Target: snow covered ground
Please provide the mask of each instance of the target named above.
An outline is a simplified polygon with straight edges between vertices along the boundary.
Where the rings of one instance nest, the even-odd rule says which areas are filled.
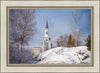
[[[38,63],[36,64],[90,64],[91,62],[91,52],[87,50],[87,47],[85,46],[80,46],[78,47],[70,47],[72,48],[65,47],[61,47],[53,48],[44,52],[39,55],[37,59]]]

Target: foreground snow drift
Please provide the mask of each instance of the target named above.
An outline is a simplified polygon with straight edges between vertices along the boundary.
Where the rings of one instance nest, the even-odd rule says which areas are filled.
[[[81,46],[79,47],[70,47],[72,48],[65,47],[61,47],[53,48],[40,54],[37,59],[38,61],[37,65],[38,64],[90,64],[91,62],[91,55],[90,51],[88,51],[86,46]]]

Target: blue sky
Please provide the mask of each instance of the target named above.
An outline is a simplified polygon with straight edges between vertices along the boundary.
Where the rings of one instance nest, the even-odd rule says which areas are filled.
[[[55,47],[55,44],[56,46],[55,41],[57,38],[58,37],[61,35],[70,34],[71,32],[71,27],[74,27],[72,26],[71,26],[71,22],[73,15],[72,17],[72,13],[73,9],[37,9],[36,12],[36,18],[37,24],[36,29],[37,27],[37,32],[35,36],[33,37],[35,37],[33,41],[32,39],[30,42],[30,46],[31,45],[35,47],[40,47],[42,44],[43,39],[44,35],[44,33],[46,22],[46,16],[48,16],[48,21],[49,31],[49,35],[51,39],[52,43]],[[84,33],[88,34],[87,35],[91,33],[90,30],[91,32],[91,10],[89,9],[79,9],[79,13],[78,14],[80,17],[80,21],[79,21],[81,26],[80,27],[82,30],[83,28]]]

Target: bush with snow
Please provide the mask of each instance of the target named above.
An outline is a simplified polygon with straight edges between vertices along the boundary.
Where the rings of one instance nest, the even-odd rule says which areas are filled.
[[[42,53],[38,56],[37,61],[38,61],[37,64],[90,64],[91,62],[91,52],[87,50],[87,47],[85,46],[80,46],[78,47],[69,47],[71,48],[67,47],[61,47],[53,48]]]

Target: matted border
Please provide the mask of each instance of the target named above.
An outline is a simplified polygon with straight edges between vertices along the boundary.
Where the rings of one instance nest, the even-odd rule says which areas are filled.
[[[93,6],[28,6],[30,7],[26,6],[9,6],[7,7],[6,8],[6,13],[7,17],[6,21],[7,19],[7,24],[5,25],[7,25],[6,29],[7,29],[6,33],[7,31],[6,35],[7,33],[7,38],[6,43],[7,41],[6,49],[7,47],[7,51],[6,54],[7,52],[6,58],[7,56],[7,66],[12,67],[33,67],[31,66],[38,67],[60,67],[58,66],[63,67],[74,67],[72,66],[77,67],[88,67],[86,66],[90,67],[94,65],[94,54],[93,56],[94,52],[93,49],[94,51],[94,44],[93,46],[94,42],[94,28],[93,30],[94,24],[93,25],[94,21],[94,18],[93,20],[94,17],[93,18],[94,15],[94,10]],[[90,9],[91,11],[91,64],[9,64],[9,9]]]
[[[0,73],[100,73],[100,69],[99,69],[99,72],[1,72],[1,57],[0,58]],[[50,1],[83,1],[81,0],[47,0]],[[100,1],[98,0],[82,0],[85,1],[98,1],[99,3],[99,13],[100,11]],[[1,30],[0,31],[0,54],[1,52]],[[99,33],[98,34],[100,35],[100,21],[99,22]],[[17,1],[15,0],[1,0],[4,1]],[[1,7],[0,8],[0,19],[1,17]],[[99,40],[99,47],[100,49],[100,39]],[[28,0],[30,1],[38,1],[36,0]],[[37,0],[40,1],[47,1],[45,0]],[[22,1],[27,1],[27,0],[20,0]],[[99,20],[100,18],[100,12],[99,14]],[[100,68],[100,64],[99,62],[99,68]],[[1,6],[1,1],[0,0],[0,4]],[[0,24],[0,29],[1,29],[1,25]],[[100,53],[99,52],[99,57],[100,57]],[[100,38],[100,36],[99,36],[98,38]],[[19,1],[21,1],[19,0],[17,0]],[[0,21],[1,23],[1,19]],[[100,62],[100,58],[99,59]],[[1,56],[1,53],[0,55]],[[99,50],[99,51],[100,51],[100,50]]]

